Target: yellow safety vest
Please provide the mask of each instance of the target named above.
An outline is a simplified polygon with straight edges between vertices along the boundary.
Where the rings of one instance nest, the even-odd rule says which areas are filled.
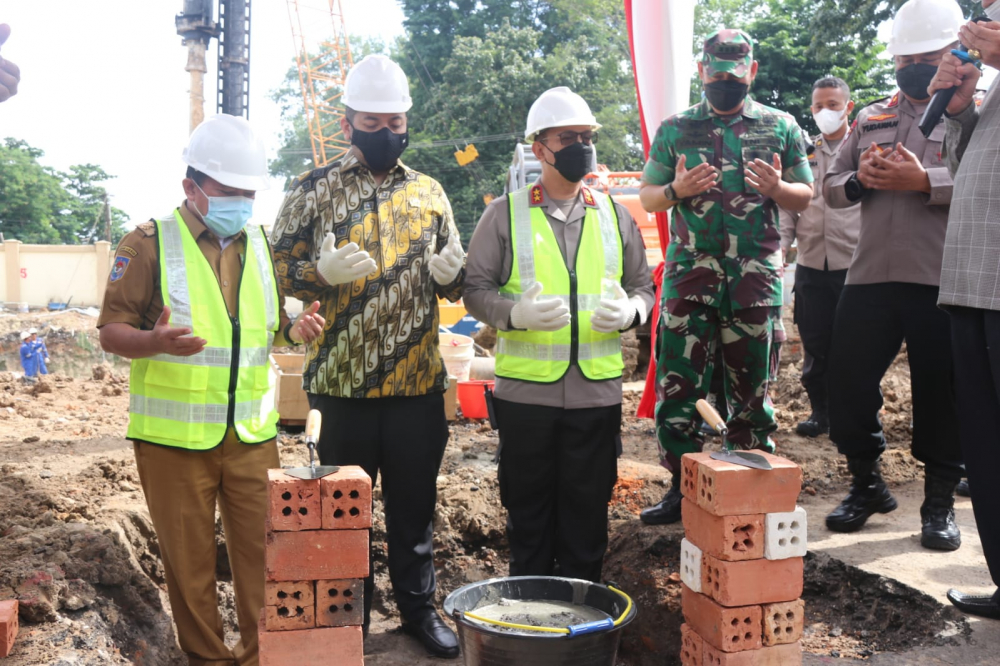
[[[172,217],[157,221],[161,289],[164,305],[171,308],[170,326],[192,328],[193,334],[207,340],[206,348],[194,356],[184,357],[163,354],[131,361],[128,438],[191,450],[207,450],[220,445],[229,426],[233,426],[242,443],[259,443],[274,438],[277,434],[274,390],[269,373],[269,356],[278,323],[278,297],[274,271],[263,230],[256,226],[247,228],[247,249],[238,291],[237,317],[230,318],[216,275],[178,211]]]
[[[619,333],[598,333],[590,325],[591,315],[603,298],[611,297],[613,284],[620,284],[623,272],[622,243],[616,211],[610,197],[584,188],[582,194],[587,207],[573,268],[569,269],[542,208],[537,206],[543,201],[544,190],[537,184],[509,194],[510,224],[513,258],[510,279],[498,289],[502,297],[516,301],[537,281],[543,284],[542,298],[557,296],[570,306],[572,320],[570,325],[556,332],[524,331],[498,331],[496,376],[539,383],[552,383],[561,379],[573,364],[577,365],[585,377],[592,380],[606,380],[620,377],[624,368]]]

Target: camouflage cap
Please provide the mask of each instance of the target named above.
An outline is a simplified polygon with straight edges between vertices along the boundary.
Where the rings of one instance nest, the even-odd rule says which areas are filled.
[[[719,73],[728,73],[741,78],[749,74],[753,57],[753,43],[751,37],[745,32],[735,29],[721,29],[709,36],[704,43],[702,60],[704,71],[709,77]]]

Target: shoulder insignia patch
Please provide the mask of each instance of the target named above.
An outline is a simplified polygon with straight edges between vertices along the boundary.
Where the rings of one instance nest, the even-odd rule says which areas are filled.
[[[592,192],[586,186],[581,188],[583,198],[585,205],[592,207],[596,207],[596,202]]]
[[[112,270],[109,277],[110,282],[114,282],[122,278],[126,271],[131,259],[128,257],[116,256]]]
[[[888,103],[887,106],[891,108],[892,107],[898,106],[899,100],[899,92],[896,92],[892,97]]]
[[[541,205],[544,201],[544,195],[543,190],[540,184],[536,184],[531,187],[530,192],[530,198],[529,200],[531,205]]]
[[[137,251],[131,247],[123,245],[119,245],[118,252],[130,255],[133,258],[137,257]]]
[[[155,235],[156,231],[155,221],[150,220],[139,224],[136,228],[140,231],[147,236],[151,236]]]

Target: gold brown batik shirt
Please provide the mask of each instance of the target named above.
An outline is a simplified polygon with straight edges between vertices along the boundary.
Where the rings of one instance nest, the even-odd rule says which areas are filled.
[[[319,313],[327,319],[323,336],[307,347],[303,384],[307,392],[343,398],[369,398],[422,395],[445,391],[446,371],[438,349],[438,295],[453,301],[460,299],[465,272],[464,267],[453,283],[442,287],[432,280],[427,265],[431,257],[446,245],[452,233],[457,234],[449,201],[438,182],[401,164],[392,168],[382,184],[377,186],[370,171],[358,161],[353,149],[340,160],[300,176],[292,183],[272,232],[275,265],[282,293],[309,303],[318,300],[321,304]],[[329,286],[320,281],[316,268],[324,238],[329,231],[335,235],[337,248],[354,241],[377,262],[375,273],[351,283]]]

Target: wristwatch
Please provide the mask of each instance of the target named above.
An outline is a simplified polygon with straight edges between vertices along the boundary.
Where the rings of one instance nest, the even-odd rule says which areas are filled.
[[[856,171],[845,183],[844,188],[845,194],[850,201],[854,202],[859,201],[863,196],[866,190],[858,178]]]
[[[663,192],[665,196],[669,201],[679,201],[680,199],[676,194],[673,187],[672,183],[665,185]]]

